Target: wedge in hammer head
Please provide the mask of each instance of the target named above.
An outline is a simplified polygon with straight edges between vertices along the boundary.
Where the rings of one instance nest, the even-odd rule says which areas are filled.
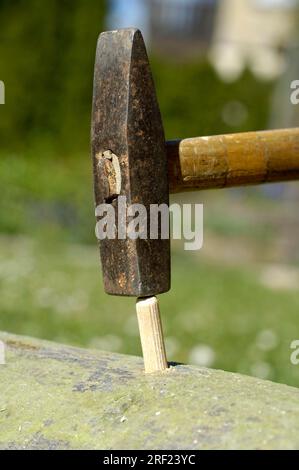
[[[158,225],[158,239],[151,239],[149,223],[151,205],[169,204],[168,173],[163,126],[144,42],[140,31],[135,29],[126,29],[102,33],[99,38],[96,53],[91,136],[96,208],[103,203],[113,206],[115,217],[115,238],[105,238],[100,241],[100,249],[105,291],[110,294],[133,296],[150,296],[168,291],[170,287],[170,240],[161,238],[161,224]],[[120,221],[125,215],[126,209],[133,204],[142,204],[146,210],[146,238],[133,239],[126,233],[119,233]]]

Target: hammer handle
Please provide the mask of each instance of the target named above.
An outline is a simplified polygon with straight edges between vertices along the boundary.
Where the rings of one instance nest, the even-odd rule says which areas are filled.
[[[299,128],[221,135],[217,136],[189,138],[179,141],[170,141],[166,143],[168,162],[169,186],[171,193],[181,192],[191,190],[229,187],[259,184],[263,183],[295,180],[299,179]]]

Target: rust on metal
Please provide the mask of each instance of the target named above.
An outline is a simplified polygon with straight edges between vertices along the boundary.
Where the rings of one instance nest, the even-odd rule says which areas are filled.
[[[95,199],[96,206],[102,203],[109,203],[114,207],[116,216],[116,230],[118,225],[119,196],[126,196],[126,206],[137,203],[143,204],[149,213],[150,204],[169,204],[169,194],[164,132],[155,90],[144,43],[140,31],[134,28],[102,33],[99,38],[97,47],[95,68],[91,139],[92,147]],[[147,224],[148,235],[147,239],[119,239],[117,235],[115,239],[105,239],[100,242],[100,249],[105,291],[110,294],[134,296],[148,296],[168,291],[170,287],[170,240],[161,239],[160,226],[158,239],[149,239],[149,224]]]

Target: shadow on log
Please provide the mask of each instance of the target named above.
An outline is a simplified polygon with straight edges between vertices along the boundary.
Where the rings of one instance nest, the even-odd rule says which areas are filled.
[[[6,345],[6,365],[0,365],[0,449],[7,449],[256,449],[299,449],[299,389],[222,371],[179,365],[172,367],[166,372],[146,376],[143,372],[143,364],[140,358],[87,350],[1,333],[0,338]]]

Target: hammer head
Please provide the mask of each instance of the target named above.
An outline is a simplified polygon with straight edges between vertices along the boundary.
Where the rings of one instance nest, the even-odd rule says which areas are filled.
[[[149,296],[168,291],[170,287],[170,239],[161,239],[161,223],[158,228],[158,238],[150,239],[150,205],[169,204],[168,179],[164,132],[145,46],[140,31],[132,28],[101,33],[98,41],[95,66],[91,138],[96,206],[107,204],[114,209],[115,219],[115,238],[107,237],[100,241],[101,259],[105,290],[108,294],[134,296]],[[127,209],[133,204],[142,204],[146,210],[147,218],[143,222],[147,237],[133,239],[120,228]],[[126,226],[131,221],[128,216]]]

